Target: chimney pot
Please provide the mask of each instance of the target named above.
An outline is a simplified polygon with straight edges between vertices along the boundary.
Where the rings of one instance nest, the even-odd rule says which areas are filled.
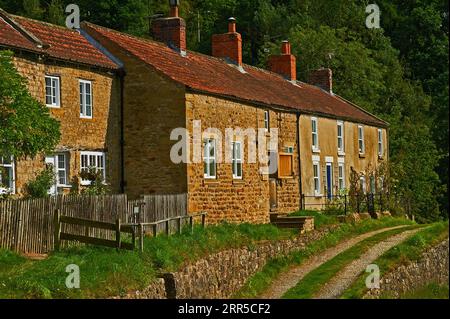
[[[231,17],[227,20],[229,21],[228,28],[228,32],[231,33],[236,33],[236,19],[233,17]]]
[[[289,41],[286,40],[282,42],[282,49],[281,47],[282,54],[291,54],[291,46],[289,42]]]

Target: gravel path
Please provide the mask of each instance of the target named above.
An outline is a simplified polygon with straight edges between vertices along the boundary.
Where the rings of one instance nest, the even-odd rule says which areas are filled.
[[[387,251],[405,240],[422,229],[413,229],[415,230],[406,231],[391,237],[383,241],[378,243],[365,252],[360,258],[353,261],[345,267],[315,294],[314,299],[334,299],[339,298],[342,294],[358,277],[361,272],[365,271],[366,267]]]
[[[333,247],[328,249],[317,255],[311,257],[299,266],[295,266],[287,271],[281,274],[278,278],[273,281],[271,285],[259,298],[266,299],[280,299],[288,290],[292,288],[311,271],[320,266],[324,263],[358,243],[368,238],[380,233],[396,229],[408,227],[404,225],[381,229],[360,235],[340,243]]]

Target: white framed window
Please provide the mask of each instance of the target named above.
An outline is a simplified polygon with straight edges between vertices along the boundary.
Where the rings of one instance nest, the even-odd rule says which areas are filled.
[[[232,168],[233,178],[236,179],[242,179],[243,175],[242,158],[242,143],[237,141],[232,143]]]
[[[93,117],[92,96],[92,81],[81,80],[79,81],[80,91],[80,117],[83,118],[91,118]]]
[[[345,189],[345,163],[341,162],[342,163],[338,163],[338,184],[339,190],[341,190]]]
[[[314,117],[312,119],[311,117],[312,131],[312,147],[313,151],[317,151],[319,150],[319,146],[318,127],[318,119]]]
[[[11,156],[0,156],[0,194],[15,194],[15,169],[14,158]]]
[[[45,76],[46,98],[46,105],[49,107],[58,108],[61,106],[60,101],[60,78],[55,76]]]
[[[364,176],[360,176],[360,189],[364,195],[365,194],[367,193],[366,181],[366,177]]]
[[[270,124],[269,111],[264,111],[264,127],[268,132],[269,130]]]
[[[217,165],[216,156],[216,141],[213,139],[205,139],[204,144],[204,178],[207,179],[215,179],[216,177],[216,163]]]
[[[57,186],[65,186],[69,184],[69,169],[68,154],[62,153],[56,155],[56,167],[55,167],[57,175]]]
[[[321,191],[320,172],[320,162],[318,161],[313,161],[313,182],[314,194],[315,196],[319,196],[321,195]]]
[[[383,133],[382,129],[378,129],[378,147],[378,153],[379,157],[382,157],[384,152],[383,137]]]
[[[340,154],[344,154],[345,150],[344,139],[344,124],[342,121],[338,121],[337,124],[337,139],[338,153]]]
[[[89,171],[89,169],[95,169],[96,172],[101,172],[104,181],[106,178],[106,174],[105,170],[106,164],[106,157],[105,153],[101,152],[81,152],[81,156],[80,154],[81,159],[80,163],[81,163],[80,168],[82,172],[85,171]],[[81,183],[83,185],[89,185],[91,181],[87,180],[83,180],[82,178]]]
[[[361,125],[359,125],[358,128],[358,147],[360,155],[365,153],[365,149],[364,132],[364,127]]]

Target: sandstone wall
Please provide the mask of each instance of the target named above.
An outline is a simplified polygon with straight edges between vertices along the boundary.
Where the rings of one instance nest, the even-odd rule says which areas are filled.
[[[401,266],[389,273],[384,275],[380,282],[380,289],[373,289],[368,291],[364,298],[380,298],[380,296],[387,295],[397,298],[407,292],[413,290],[418,289],[430,283],[436,283],[442,285],[449,285],[449,240],[447,239],[436,246],[429,249],[424,253],[420,259]]]

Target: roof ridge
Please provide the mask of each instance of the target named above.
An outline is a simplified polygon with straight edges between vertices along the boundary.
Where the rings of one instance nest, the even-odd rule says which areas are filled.
[[[19,23],[12,18],[13,17],[17,17],[19,16],[9,15],[7,12],[0,8],[0,17],[14,29],[31,42],[36,45],[36,47],[40,49],[44,49],[47,45],[41,40],[31,32],[29,31],[25,28]]]
[[[18,15],[10,14],[9,14],[11,17],[26,20],[32,22],[38,23],[44,25],[51,27],[54,27],[65,30],[66,31],[73,32],[77,32],[77,30],[75,29],[70,29],[64,26],[59,25],[51,23],[44,21],[31,18]]]

